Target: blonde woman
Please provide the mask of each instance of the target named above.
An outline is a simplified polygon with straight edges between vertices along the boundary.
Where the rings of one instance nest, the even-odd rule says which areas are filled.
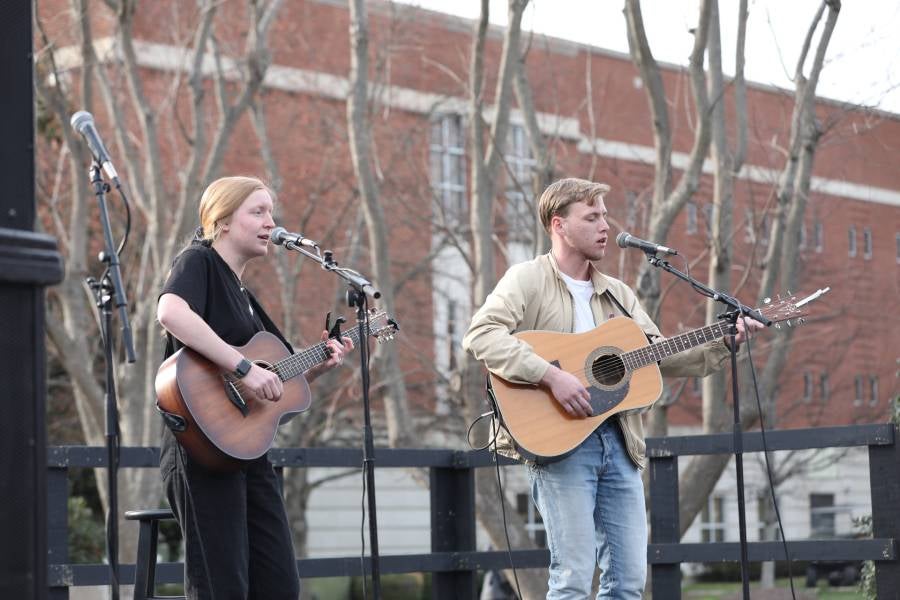
[[[202,195],[199,211],[201,225],[193,242],[178,255],[160,295],[156,316],[168,335],[166,357],[186,345],[240,379],[244,387],[261,399],[277,402],[283,393],[282,383],[277,375],[252,363],[232,346],[244,346],[257,331],[270,331],[291,347],[251,292],[242,283],[247,262],[267,255],[273,223],[274,194],[259,179],[248,177],[225,177],[212,182]],[[160,469],[166,493],[185,538],[185,593],[192,600],[296,599],[299,595],[299,580],[287,519],[278,481],[266,454],[232,473],[213,472],[194,462],[178,444],[171,431],[164,427]],[[353,348],[346,337],[343,344],[329,339],[330,359],[305,373],[308,382],[342,362],[344,354]]]

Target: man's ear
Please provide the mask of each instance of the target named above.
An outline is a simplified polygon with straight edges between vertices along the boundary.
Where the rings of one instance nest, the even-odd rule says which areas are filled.
[[[560,235],[564,235],[564,218],[558,215],[554,215],[551,219],[550,224],[550,233],[555,232]]]

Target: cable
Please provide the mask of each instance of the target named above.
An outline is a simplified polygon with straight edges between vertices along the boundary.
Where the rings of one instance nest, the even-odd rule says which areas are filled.
[[[747,356],[750,368],[760,421],[760,427],[764,457],[770,493],[779,527],[786,559],[792,598],[796,600],[796,595],[794,586],[791,559],[775,492],[774,480],[768,454],[764,418],[755,368],[752,357],[752,351],[749,333],[745,340],[747,351]],[[745,332],[749,331],[746,318],[741,305],[742,313],[740,317],[745,327]]]
[[[500,475],[499,456],[496,441],[499,434],[499,427],[497,419],[492,421],[493,439],[493,455],[496,473],[496,477],[498,489],[498,498],[501,508],[504,532],[507,546],[507,551],[510,567],[513,573],[516,590],[519,599],[523,598],[521,591],[516,569],[514,565],[511,552],[511,544],[509,536],[507,518],[505,507],[506,504]]]
[[[363,600],[367,598],[367,580],[365,568],[365,531],[366,509],[366,496],[367,486],[365,465],[361,467],[362,479],[361,515],[362,515],[360,532],[361,546],[360,565],[361,569],[362,589]]]

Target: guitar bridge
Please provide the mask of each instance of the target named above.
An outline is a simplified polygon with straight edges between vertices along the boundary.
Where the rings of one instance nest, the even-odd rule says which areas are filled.
[[[226,394],[229,400],[241,413],[245,418],[249,412],[249,408],[232,380],[225,378],[225,388]]]

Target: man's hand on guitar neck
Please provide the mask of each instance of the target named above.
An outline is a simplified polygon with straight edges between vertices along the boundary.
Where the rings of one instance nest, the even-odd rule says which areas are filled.
[[[760,330],[765,329],[765,325],[758,321],[749,317],[737,319],[736,326],[737,332],[735,338],[736,343],[738,347],[755,332]],[[729,339],[727,336],[725,339],[726,346],[729,346]]]
[[[570,416],[582,418],[593,416],[590,404],[590,394],[581,382],[572,374],[562,370],[552,364],[543,376],[540,383],[550,389],[555,399]]]

